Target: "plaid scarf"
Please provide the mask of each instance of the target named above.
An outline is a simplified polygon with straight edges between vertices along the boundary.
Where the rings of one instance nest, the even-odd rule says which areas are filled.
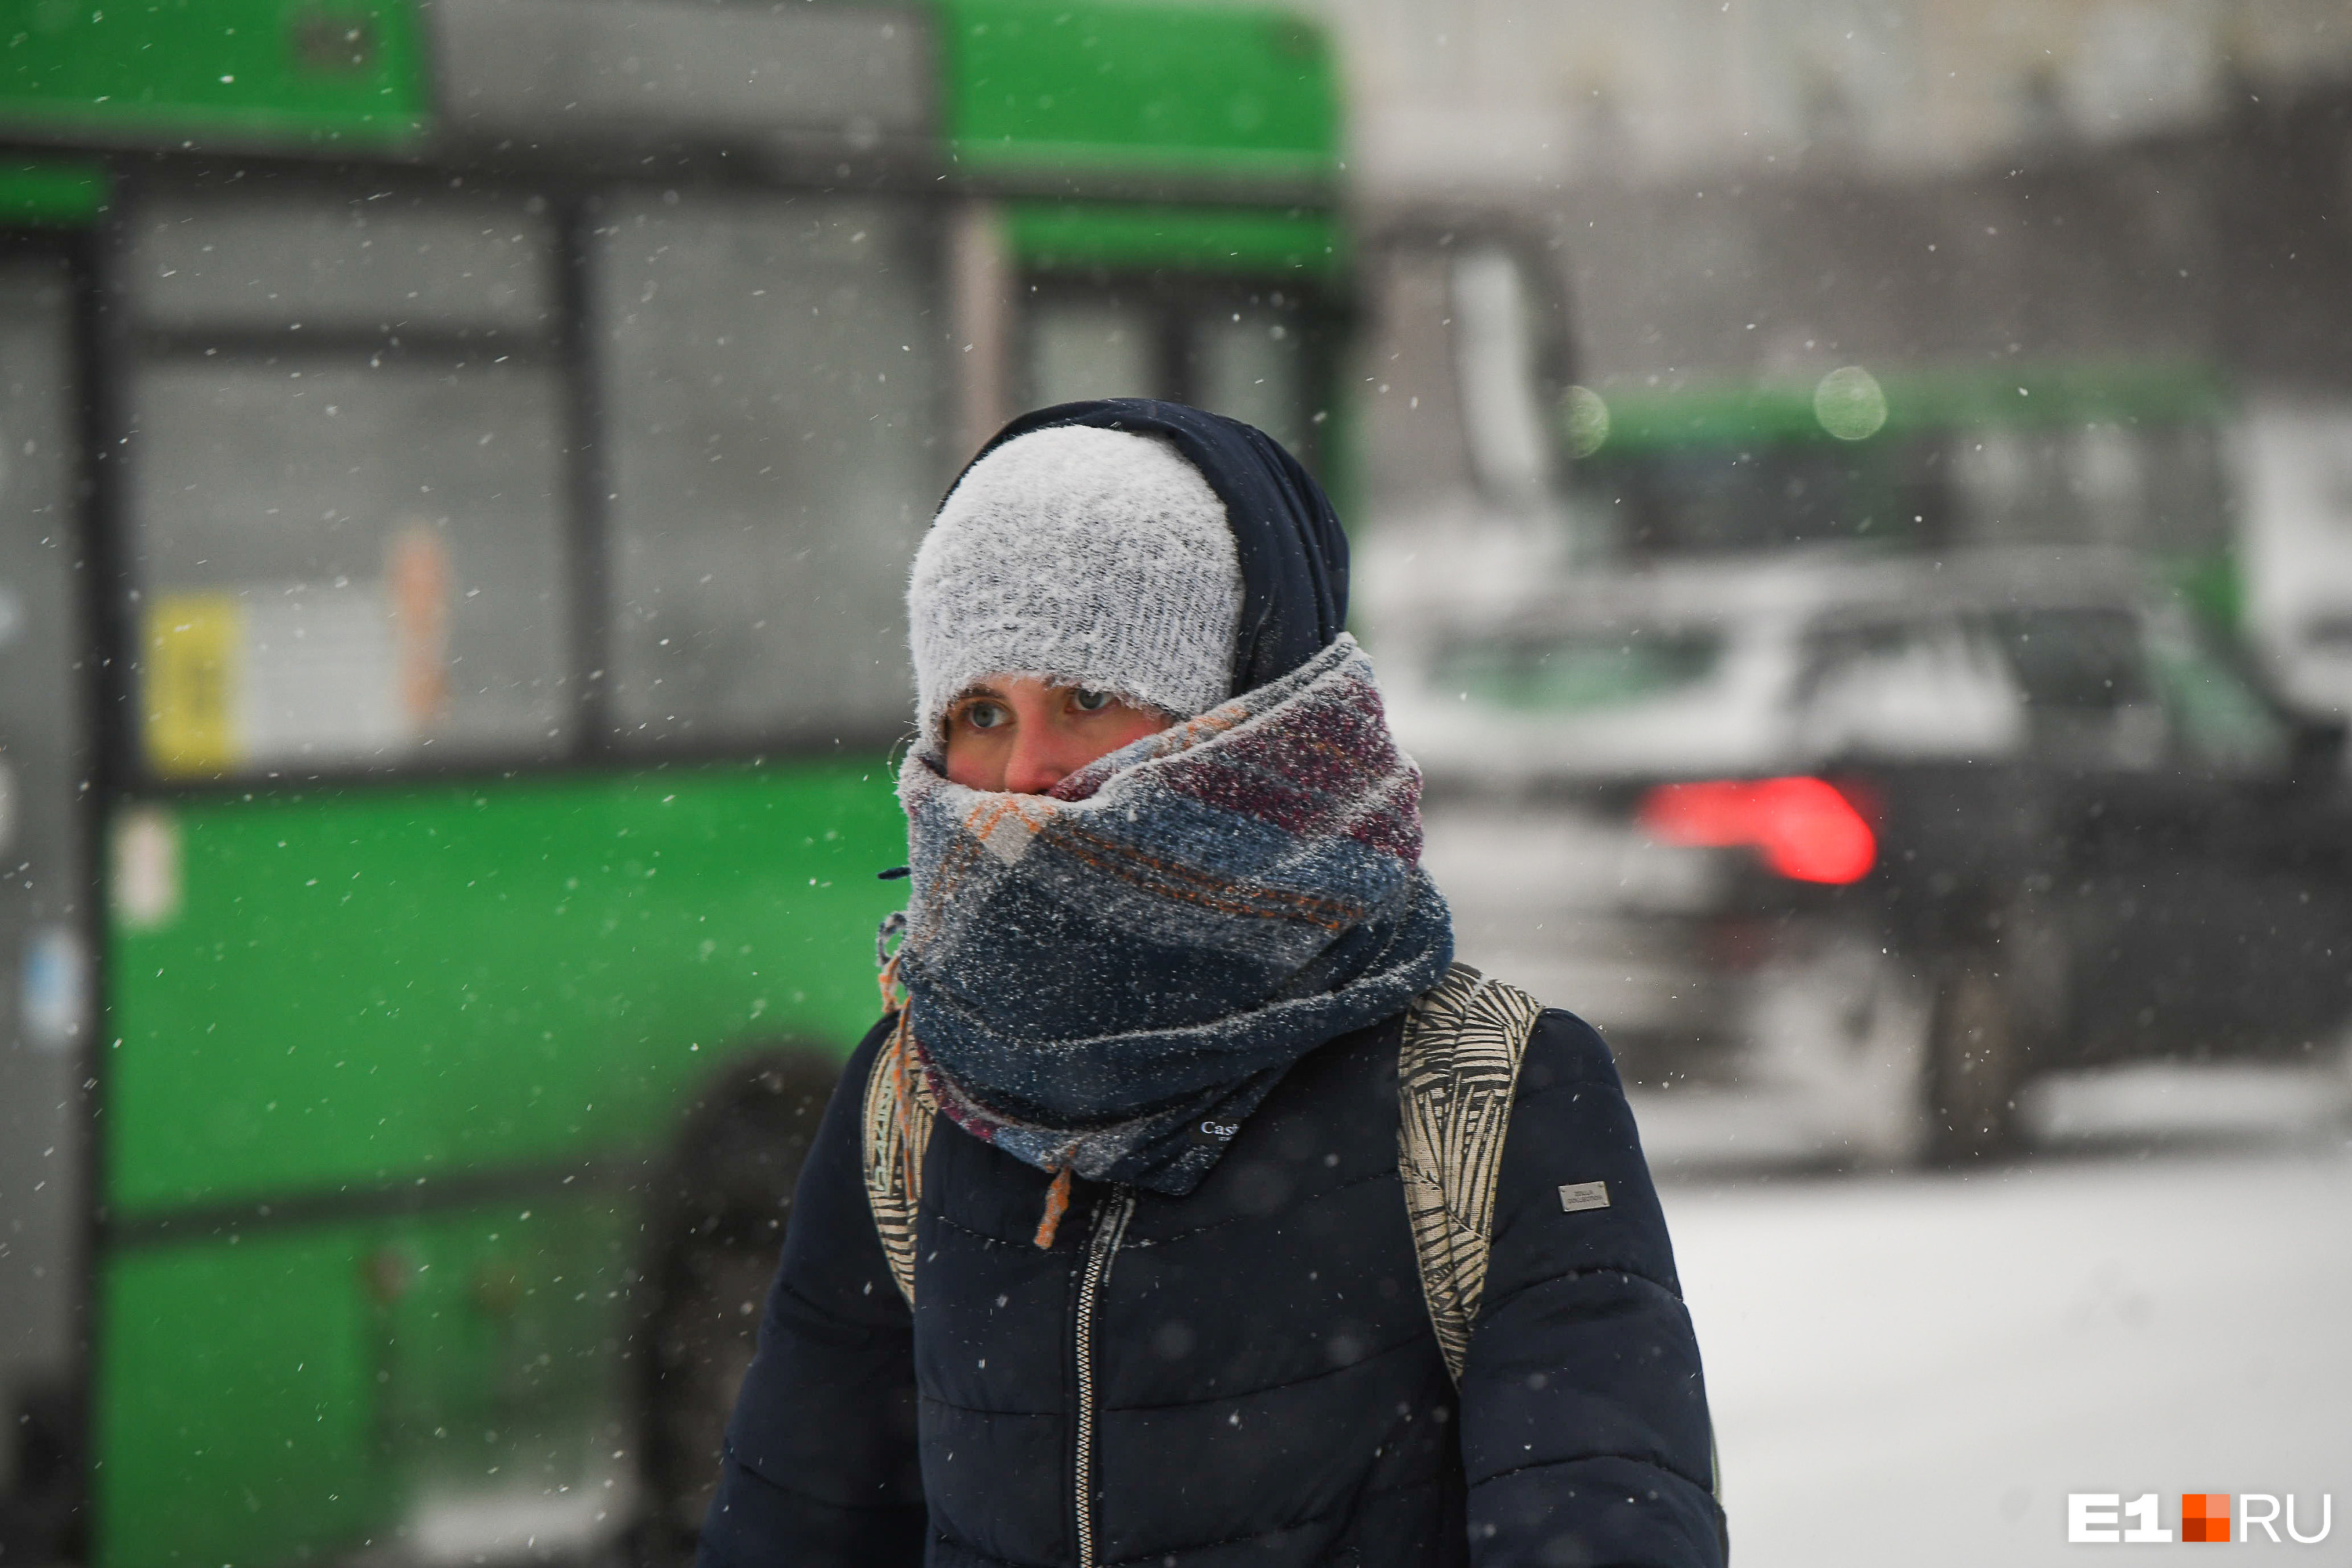
[[[1346,635],[1302,667],[1189,721],[1111,752],[1040,796],[977,791],[947,782],[935,754],[919,747],[902,766],[898,795],[908,819],[912,881],[906,939],[893,964],[908,994],[907,1049],[945,1111],[968,1131],[1042,1169],[1184,1195],[1207,1173],[1234,1130],[1298,1058],[1333,1037],[1394,1015],[1444,975],[1454,946],[1449,911],[1419,864],[1419,772],[1391,740],[1368,658]]]

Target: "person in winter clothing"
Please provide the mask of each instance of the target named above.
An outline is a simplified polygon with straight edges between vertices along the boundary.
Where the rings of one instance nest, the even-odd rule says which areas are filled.
[[[1451,918],[1419,861],[1418,773],[1390,738],[1370,663],[1345,631],[1347,546],[1326,497],[1291,457],[1256,429],[1178,405],[1126,399],[1046,408],[1009,425],[959,479],[917,557],[908,595],[919,728],[900,775],[912,872],[894,1005],[854,1054],[808,1156],[699,1552],[707,1568],[782,1564],[1022,1568],[1243,1564],[1718,1566],[1726,1552],[1700,1365],[1662,1216],[1608,1050],[1578,1018],[1533,1007],[1493,1181],[1492,1243],[1465,1348],[1440,1345],[1400,1173],[1400,1055],[1408,1008],[1449,974]],[[893,1223],[884,1191],[909,1195],[908,1223]]]

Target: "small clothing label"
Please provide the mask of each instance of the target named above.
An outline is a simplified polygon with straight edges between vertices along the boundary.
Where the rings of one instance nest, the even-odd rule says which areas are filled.
[[[1223,1147],[1238,1132],[1238,1122],[1227,1121],[1212,1117],[1199,1120],[1191,1124],[1188,1130],[1192,1142]]]
[[[1610,1199],[1603,1181],[1564,1184],[1558,1189],[1563,1212],[1572,1213],[1610,1207]]]

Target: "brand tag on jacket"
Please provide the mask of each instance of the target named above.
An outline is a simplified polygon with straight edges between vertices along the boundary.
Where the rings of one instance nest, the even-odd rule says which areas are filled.
[[[1211,1117],[1194,1121],[1188,1128],[1191,1142],[1223,1147],[1228,1143],[1238,1131],[1238,1122]]]
[[[1572,1213],[1610,1207],[1610,1201],[1605,1182],[1595,1182],[1564,1184],[1558,1189],[1563,1212]]]

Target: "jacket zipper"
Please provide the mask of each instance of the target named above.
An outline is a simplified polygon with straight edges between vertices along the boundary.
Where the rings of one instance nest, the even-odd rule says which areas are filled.
[[[1092,1498],[1094,1418],[1093,1320],[1097,1295],[1108,1277],[1111,1262],[1136,1203],[1132,1188],[1120,1187],[1097,1210],[1081,1279],[1075,1317],[1074,1352],[1076,1394],[1076,1410],[1073,1454],[1075,1528],[1077,1568],[1097,1568]]]

